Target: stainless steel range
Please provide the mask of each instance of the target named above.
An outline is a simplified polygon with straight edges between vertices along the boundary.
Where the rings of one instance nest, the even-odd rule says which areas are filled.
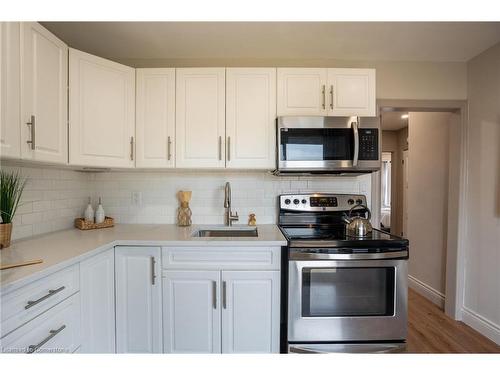
[[[352,207],[356,215],[365,215],[367,210],[355,205],[366,204],[366,196],[346,194],[289,194],[280,196],[279,226],[288,241],[288,352],[376,352],[399,351],[404,347],[407,331],[407,277],[408,241],[375,229],[368,235],[360,238],[347,235],[343,218]]]

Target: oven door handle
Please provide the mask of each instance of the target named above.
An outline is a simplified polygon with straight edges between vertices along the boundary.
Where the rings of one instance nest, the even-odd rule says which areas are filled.
[[[352,164],[353,166],[354,167],[358,165],[359,151],[359,130],[358,132],[359,117],[356,117],[356,121],[352,121],[351,126],[353,131],[354,139],[354,152]]]
[[[290,260],[357,260],[380,260],[403,259],[408,259],[408,250],[396,251],[384,253],[364,253],[342,254],[311,253],[308,253],[307,250],[303,252],[290,252]]]

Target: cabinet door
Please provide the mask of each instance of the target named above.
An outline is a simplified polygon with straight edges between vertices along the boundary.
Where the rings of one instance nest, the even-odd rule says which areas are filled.
[[[26,23],[22,22],[21,27],[21,80],[22,84],[21,89],[21,150],[23,158],[56,163],[66,164],[68,160],[67,125],[67,78],[68,46],[39,24],[30,22]]]
[[[160,353],[162,349],[161,320],[162,313],[161,308],[161,281],[159,277],[160,267],[160,248],[150,247],[129,247],[117,246],[115,250],[116,304],[116,348],[118,353]]]
[[[222,353],[279,353],[280,324],[280,271],[222,271],[223,306],[222,311]]]
[[[70,164],[75,165],[103,167],[134,167],[135,99],[135,69],[70,48],[69,59],[69,90],[70,112],[69,118],[70,146]]]
[[[276,146],[275,142],[276,124],[276,68],[226,68],[226,167],[233,168],[271,169],[276,167]]]
[[[164,271],[163,282],[164,353],[221,353],[220,304],[220,271],[170,271]]]
[[[183,168],[225,167],[225,149],[224,145],[225,131],[225,68],[184,68],[176,70],[176,167]]]
[[[20,34],[20,22],[0,22],[0,154],[3,157],[16,158],[21,158],[20,137]]]
[[[115,298],[114,249],[110,249],[105,252],[84,261],[80,263],[80,285],[82,320],[82,342],[81,353],[115,353]]]
[[[277,68],[277,116],[298,115],[302,116],[313,115],[326,115],[326,96],[327,70],[323,68]]]
[[[175,69],[137,69],[137,74],[136,119],[137,155],[136,166],[143,168],[170,168],[174,167],[175,154],[174,150],[175,116]]]
[[[333,116],[376,116],[375,69],[328,69],[328,115]]]

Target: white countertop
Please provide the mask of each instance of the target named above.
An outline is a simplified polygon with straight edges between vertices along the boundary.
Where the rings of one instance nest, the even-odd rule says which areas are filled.
[[[13,242],[9,248],[0,250],[0,263],[4,265],[38,259],[43,259],[43,263],[0,271],[0,292],[4,294],[25,284],[94,255],[112,247],[121,245],[150,246],[175,246],[179,247],[220,246],[243,247],[284,246],[288,243],[276,225],[258,225],[258,237],[228,237],[208,238],[192,237],[192,233],[201,228],[209,228],[215,226],[203,225],[194,225],[190,227],[180,227],[171,224],[153,225],[127,224],[119,224],[114,227],[104,229],[84,231],[76,229],[64,230]],[[247,226],[233,226],[234,230],[239,227],[248,228]]]

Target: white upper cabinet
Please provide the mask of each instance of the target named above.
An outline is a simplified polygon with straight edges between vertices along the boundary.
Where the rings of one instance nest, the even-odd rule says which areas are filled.
[[[276,68],[226,68],[226,167],[231,168],[273,169],[276,165],[275,152],[276,146],[275,142],[276,122]]]
[[[43,27],[37,23],[23,22],[21,26],[21,144],[21,154],[23,158],[54,163],[67,163],[67,154],[68,150],[67,139],[67,90],[68,46]]]
[[[101,167],[133,167],[135,156],[135,69],[95,56],[70,48],[69,57],[69,101],[70,105],[69,124],[69,134],[70,164],[75,165]]]
[[[330,68],[278,68],[277,91],[277,116],[376,116],[375,69],[352,69]]]
[[[184,68],[176,70],[176,167],[181,168],[199,168],[207,167],[220,168],[225,166],[225,68]]]
[[[336,69],[328,69],[328,115],[333,116],[376,116],[376,104],[375,69]]]
[[[160,262],[160,248],[152,247],[137,247],[119,246],[115,248],[116,312],[116,349],[118,353],[162,353],[162,331],[161,327],[162,321]]]
[[[222,353],[279,353],[280,333],[280,271],[222,271]]]
[[[327,114],[326,103],[327,69],[321,68],[277,68],[277,116],[293,116],[297,115],[308,116],[323,116]]]
[[[165,69],[137,69],[136,80],[137,89],[136,94],[136,136],[137,140],[136,149],[137,156],[136,161],[136,167],[143,168],[173,168],[175,164],[175,68]]]
[[[164,353],[221,353],[220,288],[220,271],[207,270],[193,271],[173,271],[169,270],[164,273],[163,280],[163,305]]]
[[[16,22],[0,22],[0,154],[3,157],[16,158],[21,158],[20,131],[20,28],[20,23]]]

